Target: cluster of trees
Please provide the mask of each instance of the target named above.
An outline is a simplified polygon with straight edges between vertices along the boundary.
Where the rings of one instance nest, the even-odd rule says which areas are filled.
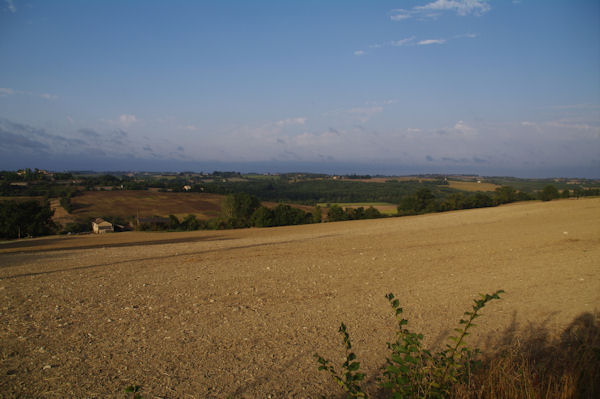
[[[502,186],[498,188],[491,194],[480,192],[472,194],[467,194],[459,192],[449,194],[442,198],[438,198],[432,191],[426,188],[421,189],[413,194],[403,197],[398,207],[398,215],[409,215],[425,213],[477,208],[490,207],[520,201],[538,200],[547,201],[560,198],[568,198],[571,196],[570,192],[567,188],[561,193],[552,185],[546,185],[542,190],[536,193],[529,193],[517,190],[510,186]],[[585,190],[581,190],[574,195],[579,197],[579,194]]]
[[[222,211],[220,221],[220,226],[227,228],[260,227],[267,227],[305,224],[309,223],[320,222],[320,208],[315,208],[314,214],[283,204],[277,205],[274,209],[270,209],[261,205],[260,201],[254,196],[242,192],[233,194],[227,195],[222,204]]]
[[[532,195],[522,192],[518,192],[513,188],[509,186],[498,187],[492,195],[481,192],[477,192],[473,194],[466,194],[458,192],[449,194],[443,198],[438,198],[428,189],[424,188],[411,195],[404,197],[400,202],[398,209],[398,215],[408,215],[466,209],[489,207],[519,201],[535,199]]]
[[[19,202],[12,200],[7,201],[0,201],[0,237],[7,239],[47,235],[56,233],[58,227],[52,220],[53,212],[48,201],[40,202],[35,200]]]
[[[334,222],[337,221],[354,220],[369,219],[373,219],[383,217],[383,215],[376,209],[372,206],[366,209],[364,207],[352,208],[347,208],[345,209],[340,206],[336,204],[329,207],[327,214],[328,216],[328,221]]]

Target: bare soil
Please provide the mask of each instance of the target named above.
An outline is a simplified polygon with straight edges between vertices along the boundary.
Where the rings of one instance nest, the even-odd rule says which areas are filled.
[[[470,341],[490,351],[505,334],[524,333],[533,327],[556,334],[581,313],[599,311],[600,297],[600,198],[515,204],[501,207],[408,217],[262,229],[181,233],[120,233],[101,236],[55,237],[0,243],[0,397],[81,398],[125,397],[124,388],[131,384],[140,385],[143,398],[316,398],[339,389],[326,374],[318,372],[314,352],[340,363],[344,354],[337,330],[342,320],[347,324],[362,370],[375,377],[386,356],[385,342],[393,339],[394,317],[384,295],[393,291],[401,300],[411,328],[424,333],[427,345],[440,346],[477,294],[506,289],[504,298],[487,306]]]
[[[118,190],[114,191],[86,191],[81,195],[70,199],[75,208],[72,213],[72,217],[94,217],[119,216],[125,218],[136,215],[143,216],[166,216],[173,214],[181,218],[189,214],[193,214],[200,219],[209,219],[217,216],[220,210],[220,206],[223,196],[218,194],[198,193],[183,193],[161,192],[142,190]]]

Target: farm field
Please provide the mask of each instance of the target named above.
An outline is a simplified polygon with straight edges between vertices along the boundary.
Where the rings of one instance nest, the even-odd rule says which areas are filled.
[[[217,216],[220,210],[220,204],[223,196],[217,194],[195,193],[181,193],[150,191],[143,190],[137,191],[120,191],[86,191],[82,195],[71,198],[75,208],[72,213],[72,217],[89,217],[112,216],[128,217],[133,215],[146,216],[166,216],[173,214],[181,218],[193,213],[198,219],[209,219]]]
[[[342,320],[348,326],[362,369],[373,377],[384,362],[385,342],[393,339],[395,319],[384,295],[392,291],[400,299],[411,329],[425,333],[425,345],[441,346],[477,294],[505,289],[504,297],[486,306],[469,341],[490,352],[506,337],[538,330],[557,335],[580,314],[600,311],[600,198],[519,203],[497,207],[417,216],[260,229],[166,233],[132,232],[94,236],[49,237],[0,243],[0,395],[4,398],[124,397],[125,386],[139,384],[144,398],[315,398],[340,391],[327,374],[316,371],[315,351],[339,365],[344,354],[337,330]]]
[[[486,191],[490,192],[495,190],[501,186],[491,183],[483,182],[481,183],[466,181],[448,180],[449,187],[455,189],[467,191]]]

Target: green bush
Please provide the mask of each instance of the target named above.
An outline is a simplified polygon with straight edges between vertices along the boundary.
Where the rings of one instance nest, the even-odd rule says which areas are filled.
[[[410,331],[407,327],[408,321],[403,318],[403,310],[393,294],[386,295],[394,311],[398,323],[395,342],[386,344],[391,354],[387,358],[380,384],[389,398],[444,398],[451,394],[455,385],[467,381],[472,371],[479,363],[475,356],[480,353],[479,349],[471,349],[466,345],[465,340],[474,324],[474,320],[479,316],[478,312],[491,300],[498,299],[503,290],[499,290],[492,294],[481,295],[479,299],[475,299],[472,311],[465,312],[459,323],[460,327],[455,329],[457,335],[449,337],[450,343],[441,351],[435,353],[422,347],[423,334]],[[368,398],[361,384],[366,375],[359,372],[360,365],[351,349],[350,337],[343,322],[338,332],[342,335],[347,357],[341,367],[344,372],[338,373],[330,361],[316,354],[320,370],[329,372],[334,380],[343,388],[349,398]]]

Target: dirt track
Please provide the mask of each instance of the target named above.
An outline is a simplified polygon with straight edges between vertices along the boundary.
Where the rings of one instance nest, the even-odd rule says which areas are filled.
[[[346,322],[363,369],[373,376],[384,360],[386,342],[393,337],[394,319],[384,294],[394,291],[401,299],[411,328],[425,333],[429,345],[439,344],[479,292],[507,291],[503,299],[487,306],[471,341],[478,341],[485,350],[490,336],[499,339],[511,329],[523,330],[530,324],[557,332],[580,314],[600,309],[600,198],[517,204],[501,207],[423,216],[290,227],[217,232],[122,234],[32,240],[0,245],[0,397],[83,398],[124,397],[123,388],[132,383],[141,385],[144,398],[173,398],[234,397],[257,398],[315,398],[338,389],[326,374],[317,372],[314,351],[338,361],[344,354],[337,330],[341,321]]]

